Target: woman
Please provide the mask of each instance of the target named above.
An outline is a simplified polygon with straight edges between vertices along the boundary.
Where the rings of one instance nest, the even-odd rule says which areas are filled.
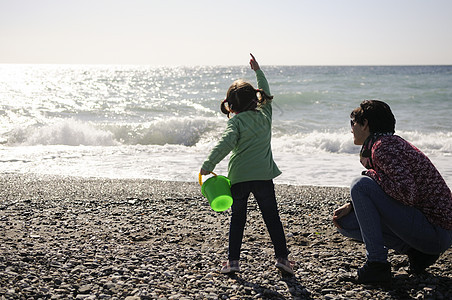
[[[428,158],[418,149],[400,137],[394,134],[395,120],[390,108],[386,103],[376,100],[365,100],[351,114],[351,125],[355,145],[363,145],[359,157],[366,170],[351,183],[351,201],[334,211],[333,222],[343,235],[365,242],[367,260],[366,264],[358,270],[357,282],[362,283],[388,282],[391,278],[391,267],[387,260],[387,254],[389,248],[408,255],[410,272],[416,274],[422,273],[439,258],[440,254],[449,248],[452,243],[452,196],[451,191],[438,171]]]

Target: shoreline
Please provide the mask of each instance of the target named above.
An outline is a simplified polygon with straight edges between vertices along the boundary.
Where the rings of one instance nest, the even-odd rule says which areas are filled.
[[[380,298],[393,299],[421,298],[444,299],[451,298],[452,274],[452,253],[450,249],[441,256],[437,263],[428,269],[429,274],[420,276],[409,275],[406,271],[408,265],[406,256],[389,253],[394,279],[390,287],[376,287],[349,283],[340,280],[341,275],[355,272],[365,261],[364,246],[338,234],[330,220],[334,209],[349,199],[349,188],[274,184],[279,208],[292,259],[296,261],[294,278],[282,278],[274,266],[273,249],[261,216],[254,199],[250,198],[241,258],[242,272],[231,277],[218,273],[221,262],[226,259],[230,212],[217,213],[211,210],[206,199],[201,194],[199,184],[195,182],[165,181],[146,179],[116,179],[20,174],[0,174],[0,284],[0,298],[11,299],[41,298],[46,299],[175,299],[372,299]]]

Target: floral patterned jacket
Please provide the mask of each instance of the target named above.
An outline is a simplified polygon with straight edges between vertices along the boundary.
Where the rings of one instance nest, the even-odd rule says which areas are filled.
[[[395,135],[381,136],[373,145],[371,149],[372,167],[364,172],[363,174],[373,178],[389,196],[407,205],[413,206],[419,209],[426,217],[430,223],[437,225],[447,230],[452,230],[452,195],[451,191],[438,171],[426,155],[414,146],[400,137]]]

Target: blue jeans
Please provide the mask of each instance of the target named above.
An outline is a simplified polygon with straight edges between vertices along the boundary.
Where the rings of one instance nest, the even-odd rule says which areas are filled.
[[[413,207],[405,205],[387,195],[374,180],[366,176],[360,176],[353,181],[350,189],[354,211],[338,220],[339,224],[342,228],[338,231],[348,237],[364,242],[366,247],[367,259],[371,261],[387,262],[387,258],[388,248],[393,249],[400,253],[406,253],[411,247],[426,254],[440,254],[449,248],[452,243],[452,231],[444,229],[429,222],[421,211]]]
[[[266,181],[253,181],[243,182],[232,185],[231,190],[233,199],[232,212],[229,234],[229,249],[228,260],[239,260],[244,228],[246,223],[247,211],[247,204],[250,193],[253,193],[260,209],[275,250],[275,256],[278,258],[287,258],[289,252],[287,248],[283,227],[280,219],[275,196],[274,185],[272,180]]]

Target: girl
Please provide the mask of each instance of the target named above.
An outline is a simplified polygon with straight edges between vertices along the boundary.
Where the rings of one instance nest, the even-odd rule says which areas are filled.
[[[221,103],[221,111],[229,117],[226,130],[218,143],[213,149],[207,159],[203,164],[200,172],[203,176],[209,174],[222,159],[232,151],[228,167],[228,176],[232,183],[231,190],[233,201],[229,237],[228,261],[224,262],[221,273],[232,273],[240,271],[239,261],[243,234],[246,220],[248,198],[251,192],[256,199],[273,243],[276,257],[276,266],[284,274],[293,275],[292,262],[288,262],[288,251],[283,228],[279,216],[274,189],[273,178],[281,174],[272,157],[271,142],[272,109],[270,91],[268,83],[254,56],[251,53],[250,66],[255,71],[259,89],[254,89],[251,84],[240,80],[235,81],[228,90],[226,99]]]

